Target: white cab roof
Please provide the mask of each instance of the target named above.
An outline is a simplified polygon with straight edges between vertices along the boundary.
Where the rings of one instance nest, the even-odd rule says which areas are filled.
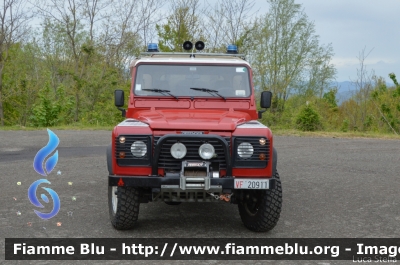
[[[200,54],[193,54],[197,57],[190,57],[190,53],[183,55],[179,54],[179,55],[174,54],[168,55],[170,54],[164,54],[149,56],[138,58],[132,61],[129,68],[135,67],[139,63],[145,62],[146,63],[175,63],[196,64],[227,64],[231,65],[234,64],[250,66],[248,62],[236,56],[225,55],[217,54],[214,58],[212,55],[204,56]]]

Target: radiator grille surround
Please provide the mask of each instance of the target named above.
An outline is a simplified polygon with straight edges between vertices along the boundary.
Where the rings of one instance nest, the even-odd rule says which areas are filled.
[[[154,136],[153,151],[154,155],[153,164],[153,173],[157,167],[169,172],[180,172],[182,163],[182,161],[203,161],[199,154],[199,149],[202,144],[206,143],[211,144],[215,150],[215,156],[208,160],[212,163],[219,163],[219,169],[229,170],[231,164],[230,151],[230,137],[223,137],[216,135],[165,135],[163,136]],[[175,159],[170,153],[171,146],[178,142],[184,144],[187,150],[186,155],[180,159]]]

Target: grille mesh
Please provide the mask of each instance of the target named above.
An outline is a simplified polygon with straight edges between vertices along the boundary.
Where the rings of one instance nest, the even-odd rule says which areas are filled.
[[[158,163],[158,167],[168,171],[172,171],[179,172],[181,169],[181,165],[183,160],[203,160],[199,155],[198,150],[201,145],[206,142],[214,146],[215,152],[217,156],[209,160],[210,162],[215,163],[219,163],[219,169],[226,169],[226,160],[224,152],[224,147],[220,141],[213,139],[209,139],[205,140],[200,138],[194,138],[190,139],[182,139],[178,141],[185,145],[187,149],[187,153],[185,157],[181,159],[177,159],[173,158],[170,152],[171,147],[174,143],[179,142],[175,139],[170,139],[166,140],[162,146]],[[155,136],[153,146],[154,147],[158,140],[162,136]],[[226,140],[230,147],[230,137],[223,138]]]

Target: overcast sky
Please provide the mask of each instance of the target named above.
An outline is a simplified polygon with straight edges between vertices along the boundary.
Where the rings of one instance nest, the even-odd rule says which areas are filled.
[[[396,74],[398,81],[400,78],[400,0],[295,0],[296,3],[302,4],[305,12],[309,18],[315,25],[316,32],[320,37],[320,44],[326,44],[331,43],[335,54],[332,61],[337,70],[337,81],[347,81],[356,80],[357,76],[357,68],[359,68],[358,57],[360,51],[365,47],[366,52],[372,51],[366,59],[367,69],[371,70],[374,69],[376,75],[384,77],[389,82],[388,74],[392,72]],[[266,0],[255,0],[256,3],[255,8],[259,9],[259,13],[263,14],[268,11],[268,5]]]

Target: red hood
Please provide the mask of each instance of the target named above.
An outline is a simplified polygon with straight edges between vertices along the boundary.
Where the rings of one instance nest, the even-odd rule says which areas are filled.
[[[188,130],[207,130],[234,131],[238,125],[251,119],[250,115],[246,113],[237,111],[213,110],[198,110],[194,109],[188,110],[164,110],[142,111],[137,112],[134,118],[149,124],[152,129],[165,129]]]

